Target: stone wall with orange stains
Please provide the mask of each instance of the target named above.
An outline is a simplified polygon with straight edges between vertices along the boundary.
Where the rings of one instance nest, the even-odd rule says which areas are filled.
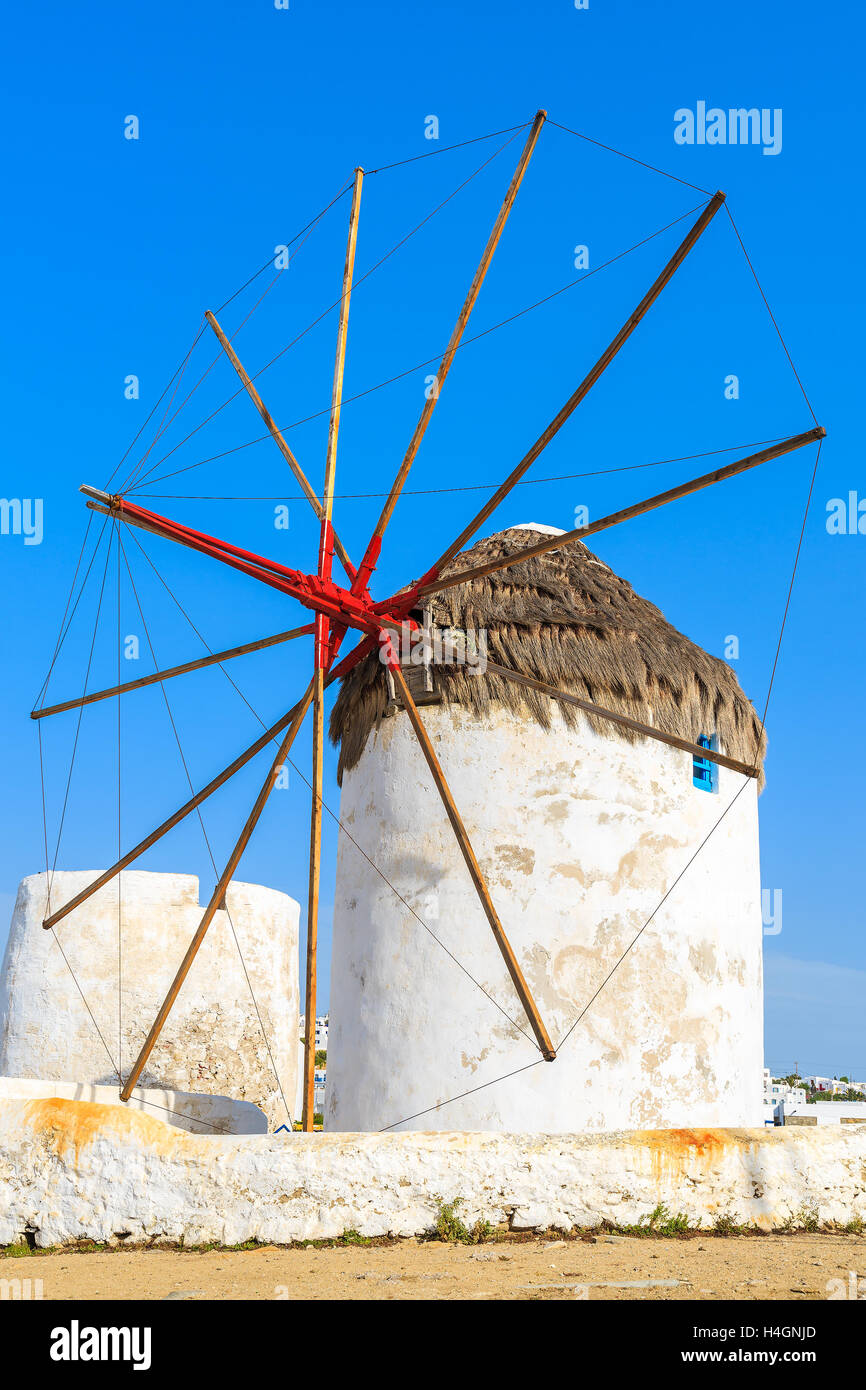
[[[420,1236],[431,1228],[441,1203],[460,1200],[460,1217],[470,1225],[479,1219],[520,1230],[633,1224],[664,1204],[671,1214],[684,1213],[691,1225],[711,1227],[721,1216],[767,1230],[813,1220],[842,1223],[866,1217],[866,1125],[756,1130],[702,1129],[567,1135],[419,1132],[396,1134],[289,1134],[208,1138],[183,1132],[139,1111],[58,1099],[0,1102],[0,1246],[28,1237],[43,1247],[84,1239],[113,1242],[278,1243],[336,1237],[351,1229],[366,1235]]]

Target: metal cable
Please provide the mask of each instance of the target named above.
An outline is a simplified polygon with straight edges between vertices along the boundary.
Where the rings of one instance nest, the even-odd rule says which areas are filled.
[[[265,1045],[280,1094],[290,1123],[295,1121],[286,1099],[280,1076],[261,1014],[230,910],[226,898],[224,907]],[[191,795],[195,796],[195,791],[170,702],[163,682],[158,681]],[[129,579],[155,668],[159,670],[159,665],[125,548],[120,542]],[[215,858],[200,807],[195,808],[215,878],[220,879]],[[118,849],[118,860],[121,856],[120,843]]]
[[[359,852],[407,909],[466,975],[517,1030],[536,1046],[535,1041],[484,988],[432,930],[354,839],[341,820],[322,798],[320,803]],[[182,605],[165,580],[137,536],[132,533],[141,551],[185,618],[209,652],[210,649]],[[261,717],[224,667],[217,663],[220,669],[262,727],[267,727]],[[288,756],[286,760],[312,793],[312,785]],[[275,737],[274,744],[279,743]]]
[[[818,420],[792,358],[775,316],[770,306],[760,281],[739,232],[727,202],[725,208],[736,237],[747,263],[766,309],[807,406],[816,425]]]
[[[512,135],[508,141],[485,160],[473,173],[394,245],[360,277],[354,280],[353,290],[355,290],[375,273],[381,266],[415,235],[495,159],[504,151],[516,136]],[[272,358],[254,373],[250,374],[250,381],[254,382],[288,352],[329,314],[342,303],[348,289],[342,295],[313,320]],[[204,427],[229,404],[246,390],[242,385],[192,431],[152,466],[144,476],[146,478]]]
[[[519,480],[514,487],[527,487],[539,484],[566,481],[636,471],[677,462],[688,461],[746,449],[754,449],[779,442],[789,436],[784,435],[772,438],[651,461],[642,464],[624,465],[569,474]],[[259,502],[281,501],[285,502],[306,501],[305,495],[207,495],[135,493],[129,495],[164,500],[244,501]],[[404,490],[400,496],[434,496],[476,491],[496,491],[502,480],[496,482],[428,489]],[[334,494],[334,500],[378,500],[390,496],[390,492],[376,493]]]
[[[664,233],[693,214],[701,205],[696,205],[672,221],[604,262],[531,304],[519,310],[478,333],[463,337],[455,352],[484,338],[523,317],[603,271]],[[192,470],[205,464],[226,457],[271,438],[270,434],[265,434],[176,470],[153,477],[151,469],[147,476],[150,485]],[[356,402],[411,375],[425,367],[440,362],[442,354],[441,350],[433,356],[373,385],[365,390],[343,399],[342,406]],[[280,432],[284,434],[329,414],[331,410],[328,406],[280,428]],[[175,447],[180,448],[192,435]],[[304,333],[316,325],[311,323]],[[150,495],[137,490],[138,495]],[[169,453],[159,463],[167,460]],[[294,346],[296,339],[287,346]]]
[[[549,119],[548,123],[561,130],[607,151],[615,154],[660,175],[701,192],[711,197],[710,191],[693,184],[625,152],[596,140],[582,133]]]

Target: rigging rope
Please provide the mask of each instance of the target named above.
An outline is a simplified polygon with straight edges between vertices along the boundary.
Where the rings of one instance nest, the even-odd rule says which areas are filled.
[[[158,408],[178,374],[182,374],[198,342],[205,331],[204,318],[201,323],[191,346],[182,362],[165,387],[112,473],[106,484],[107,490]],[[289,247],[315,225],[346,191],[351,183],[350,179],[335,197],[312,221],[285,244]],[[255,274],[220,306],[217,312],[221,312],[261,274],[274,262],[272,256]]]
[[[789,436],[778,436],[771,438],[645,462],[641,464],[624,465],[569,474],[519,480],[514,487],[525,487],[546,483],[566,481],[642,470],[672,463],[694,460],[740,450],[755,449],[782,441]],[[290,502],[307,500],[304,494],[292,495],[281,494],[267,495],[210,495],[143,493],[135,492],[128,495],[165,500],[196,500],[213,501]],[[403,490],[400,497],[445,495],[476,491],[495,491],[501,484],[501,479],[495,482],[427,489]],[[334,500],[376,500],[389,497],[391,492],[378,493],[334,494]]]
[[[466,147],[475,143],[507,134],[517,133],[528,128],[533,123],[529,121],[516,126],[493,132],[448,146],[431,150],[419,155],[366,171],[367,177],[384,172],[443,153]]]
[[[81,563],[84,554],[89,533],[95,514],[90,512],[81,548],[66,603],[50,665],[42,686],[34,702],[34,708],[38,708],[45,697],[52,673],[85,587],[108,520],[107,516],[103,521],[95,549],[82,582],[82,586],[67,623],[66,618],[70,605]]]
[[[689,217],[702,205],[695,205],[669,223],[604,262],[531,304],[519,310],[479,333],[463,337],[455,352],[484,338],[530,313],[603,271],[648,243]],[[439,362],[443,354],[440,350],[434,355],[352,396],[342,398],[341,408],[366,397],[411,375],[425,367]],[[192,470],[205,464],[226,457],[271,438],[268,433],[171,472],[152,476],[153,469],[149,471],[146,478],[150,485]],[[282,434],[330,414],[330,405],[280,428]],[[194,431],[175,447],[179,448],[198,431]],[[198,429],[207,424],[212,415],[200,425]],[[168,459],[169,453],[153,467]],[[151,495],[137,490],[135,495]],[[139,485],[146,479],[139,478]]]
[[[477,169],[395,244],[361,276],[354,280],[353,292],[376,272],[392,256],[415,235],[507,148],[516,136],[512,135],[510,139],[485,160]],[[249,376],[253,383],[288,352],[328,315],[342,303],[349,288],[341,296],[324,310],[262,367]],[[242,385],[192,431],[152,466],[140,481],[147,477],[203,428],[245,390],[246,386]]]
[[[548,118],[548,123],[554,127],[605,150],[615,154],[660,175],[703,193],[708,197],[713,196],[709,191],[698,186],[629,154],[561,124]]]
[[[801,392],[815,424],[818,425],[818,420],[792,358],[775,316],[770,306],[751,259],[744,244],[730,209],[726,202],[725,206],[731,225],[769,316]]]
[[[122,874],[117,874],[117,955],[118,977],[118,1070],[122,1073],[123,1035],[122,999],[123,995],[122,884]],[[122,856],[122,757],[121,724],[122,700],[118,694],[117,701],[117,860]],[[121,620],[121,565],[122,541],[119,522],[112,518],[112,526],[116,527],[117,543],[116,557],[117,603],[117,685],[121,684],[122,627]]]
[[[380,1129],[377,1133],[385,1133],[415,1119],[440,1109],[461,1099],[465,1098],[542,1064],[544,1059],[540,1057],[538,1060],[511,1071],[490,1081],[468,1090],[406,1117]]]
[[[56,868],[68,804],[71,783],[77,751],[84,707],[82,704],[79,708],[74,740],[62,809],[48,887],[50,901],[51,885]],[[90,646],[82,696],[86,695],[93,658],[112,547],[112,540],[110,536],[107,549],[93,633]]]
[[[506,1018],[508,1022],[536,1046],[535,1041],[484,988],[433,931],[354,839],[344,824],[323,798],[319,798],[323,807],[355,847],[399,900],[475,985]],[[138,536],[131,532],[139,548],[175,603],[207,650],[212,651],[147,552]],[[267,727],[259,714],[221,663],[216,664],[262,727]],[[287,761],[312,793],[312,785],[288,756]],[[278,745],[276,737],[272,742]]]
[[[797,547],[787,594],[785,605],[769,683],[767,695],[760,727],[756,740],[756,750],[755,750],[756,757],[765,723],[768,708],[774,685],[779,657],[790,608],[790,604],[799,562],[821,452],[821,440],[818,445]],[[737,801],[748,782],[746,778],[717,821],[708,834],[695,851],[683,869],[658,904],[628,947],[608,975],[588,1002],[567,1031],[559,1045],[561,1048],[583,1017],[594,1001],[608,982],[655,916],[728,812]],[[79,716],[78,717],[75,740],[73,745],[73,753],[72,754],[71,764],[69,772],[54,857],[54,865],[50,873],[48,869],[48,835],[47,835],[47,813],[46,813],[46,805],[45,805],[45,793],[44,793],[44,765],[43,765],[43,750],[42,751],[41,728],[39,729],[40,780],[42,784],[42,799],[43,799],[43,839],[44,839],[44,847],[45,847],[45,857],[46,857],[46,875],[48,880],[48,902],[49,902],[49,910],[50,910],[50,886],[52,877],[55,870],[70,789],[71,780],[81,723],[81,716],[82,716],[82,710],[79,710]],[[89,521],[83,542],[81,552],[80,553],[72,583],[68,597],[64,615],[60,625],[60,632],[52,661],[42,689],[38,698],[43,699],[59,652],[60,648],[67,632],[69,630],[69,624],[71,624],[73,618],[89,575],[93,562],[102,542],[102,531],[92,556],[74,607],[64,629],[64,623],[66,622],[67,615],[73,594],[76,580],[84,554],[91,521]],[[748,265],[808,408],[815,423],[817,424],[817,418],[787,346],[759,279],[741,237],[729,207],[726,205],[726,211],[727,211],[733,229],[744,255]],[[709,196],[708,191],[702,188],[634,157],[618,149],[615,149],[614,147],[602,143],[574,130],[559,124],[558,122],[555,122],[554,120],[549,123],[555,126],[563,131],[615,154],[652,171],[702,192],[706,196]],[[430,1107],[428,1109],[417,1112],[403,1120],[398,1121],[386,1127],[386,1129],[396,1128],[397,1126],[408,1122],[430,1112],[441,1109],[443,1106],[476,1093],[476,1092],[487,1088],[511,1077],[517,1075],[535,1066],[540,1065],[541,1059],[527,1065],[487,1083],[484,1083],[446,1101],[442,1101]],[[469,140],[450,147],[445,147],[437,150],[432,150],[424,154],[389,165],[382,166],[369,172],[372,174],[383,172],[431,156],[431,155],[446,152],[453,149],[462,147],[469,144],[475,143],[476,140],[482,140],[483,139],[493,138],[500,134],[511,134],[511,139],[515,138],[516,132],[526,128],[526,124],[509,129],[508,131],[494,132],[487,136],[481,136],[481,137],[476,137],[476,140]],[[178,377],[178,382],[171,398],[173,400],[179,385],[178,372],[182,376],[184,368],[199,338],[201,337],[203,329],[200,329],[186,358],[184,359],[184,362],[178,372],[175,373],[154,407],[150,413],[126,452],[111,477],[112,479],[128,455],[136,441],[140,436],[148,422],[151,418],[174,380]],[[153,483],[161,481],[180,472],[189,471],[191,468],[194,468],[212,460],[201,460],[200,462],[166,475],[161,475],[156,478],[151,477],[160,464],[166,461],[177,448],[180,448],[182,444],[192,437],[192,434],[197,433],[208,421],[214,417],[211,415],[200,426],[197,427],[197,430],[193,431],[191,435],[187,436],[188,437],[155,464],[143,475],[140,475],[139,481],[145,482],[148,478]],[[345,833],[397,896],[411,912],[413,912],[413,915],[415,915],[429,933],[446,950],[447,954],[452,955],[427,925],[409,905],[393,885],[387,879],[357,844],[347,831]],[[85,685],[84,685],[84,694],[86,691],[93,657],[93,650],[94,650],[94,644],[95,644],[95,638],[96,638],[96,628],[98,628],[99,616],[102,604],[105,581],[111,551],[111,541],[109,541],[108,552],[106,557],[106,568],[103,574],[102,586],[100,592],[99,604],[97,609],[97,618],[96,618],[96,625],[94,631],[93,640],[91,642],[91,648],[90,648],[90,654],[89,654],[89,660],[88,660],[88,666],[87,666],[87,672],[85,674]],[[531,306],[517,314],[512,316],[512,318],[504,320],[502,324],[494,325],[494,327],[471,339],[467,339],[466,342],[476,341],[477,338],[485,336],[488,333],[495,331],[496,328],[503,326],[551,299],[554,298],[556,294],[562,293],[565,289],[571,288],[572,284],[581,283],[582,279],[588,278],[588,276],[584,276],[579,281],[571,282],[571,284],[557,291],[553,295],[547,296],[546,299],[538,301],[538,304]],[[362,280],[368,278],[382,263],[399,248],[404,242],[410,238],[423,224],[439,211],[441,207],[445,206],[445,203],[440,205],[440,208],[436,208],[423,222],[403,239],[403,241],[399,242],[362,277]],[[253,276],[223,304],[219,312],[229,304],[239,294],[272,263],[269,259]],[[92,1019],[110,1059],[112,1066],[114,1066],[113,1059],[111,1058],[110,1050],[108,1048],[97,1024],[95,1018],[93,1017],[92,1011],[89,1009],[89,1006],[87,1005],[86,999],[84,998],[83,992],[81,990],[77,980],[75,981],[86,1007]],[[255,376],[261,375],[265,371],[297,342],[300,338],[295,339],[285,347],[268,363]],[[246,698],[222,665],[219,666],[241,697],[252,711],[257,719],[259,719],[259,722],[262,722],[250,703]],[[162,429],[158,433],[140,464],[136,465],[136,469],[132,471],[134,478],[136,473],[140,473],[141,463],[144,463],[159,437],[160,438],[165,431]],[[373,391],[381,389],[382,386],[388,385],[391,381],[399,380],[402,376],[410,374],[407,372],[401,373],[400,376],[391,378],[389,382],[383,382],[371,388],[366,392],[360,393],[360,395],[370,394]],[[118,747],[118,825],[120,824],[120,748]],[[496,1001],[492,999],[492,996],[488,995],[483,986],[470,975],[462,965],[459,967],[468,975],[470,979],[473,979],[473,981],[489,999],[491,999],[491,1002],[496,1003]],[[329,808],[322,797],[322,805],[325,807],[325,809],[328,811],[329,814],[345,832],[345,828],[333,811]],[[73,973],[71,965],[68,960],[56,933],[52,933],[75,980],[74,972]],[[120,572],[119,572],[119,554],[118,554],[118,624],[120,624]],[[349,184],[344,185],[344,187],[328,207],[333,205],[333,202],[335,202],[345,194]],[[150,563],[152,568],[157,569],[141,545],[137,538],[135,538],[140,548]],[[130,581],[134,585],[125,550],[122,552],[130,576]],[[302,337],[321,319],[317,319],[299,336]],[[292,766],[304,782],[306,779],[297,767],[291,763]],[[430,490],[431,492],[457,491],[458,489],[436,489],[436,490]],[[254,441],[249,441],[246,445],[238,446],[238,448],[244,448],[253,443],[261,442],[261,440],[254,440]],[[465,184],[461,185],[445,202],[450,201],[450,198],[454,197]],[[215,455],[214,458],[224,457],[226,454],[236,452],[236,450],[225,451],[225,454]],[[120,707],[118,706],[118,736],[119,736],[119,730],[120,730]],[[172,597],[178,606],[184,612],[182,606],[172,593]],[[219,410],[223,409],[229,402],[227,400],[222,406],[219,407],[219,410],[215,411],[214,414],[219,413]],[[185,614],[187,621],[189,621],[194,630],[197,631],[194,624],[192,624],[192,620]],[[656,466],[655,464],[647,464],[647,465],[635,465],[631,467],[648,467],[648,466]],[[171,592],[161,575],[158,575],[165,587]],[[293,426],[288,426],[288,430],[306,421],[296,422]],[[600,472],[626,471],[626,470],[598,470]],[[428,359],[428,362],[422,363],[421,366],[428,365],[430,361],[435,361],[435,358]],[[118,547],[122,547],[122,542],[120,540],[119,530],[118,531]],[[519,1025],[514,1023],[514,1020],[508,1020],[517,1027],[521,1032],[525,1031],[519,1028]],[[588,274],[596,273],[597,270],[605,268],[604,266],[596,268],[596,271],[588,272]],[[331,306],[332,310],[341,302],[339,299],[334,305]],[[502,150],[496,151],[496,153],[489,158],[493,159]],[[708,452],[727,452],[727,450],[707,451]],[[331,310],[326,310],[325,314],[321,315],[320,318],[324,317]],[[238,395],[239,391],[234,393],[234,396],[230,397],[229,400],[234,399],[234,396]],[[205,833],[205,841],[208,843],[208,850],[211,850]],[[686,457],[701,457],[702,455],[691,455]],[[478,489],[483,489],[484,485],[476,485]],[[151,645],[151,652],[154,652],[148,635],[148,642]],[[119,1080],[120,1079],[120,1071],[116,1068]],[[590,476],[590,475],[567,475],[567,476]],[[169,402],[169,406],[166,408],[166,415],[172,401]],[[418,367],[412,368],[410,371],[417,371]],[[460,962],[456,961],[456,958],[451,956],[459,966]],[[667,462],[667,461],[673,461],[673,460],[665,460],[656,462]],[[210,653],[210,648],[208,647],[206,643],[204,644]],[[163,690],[164,697],[166,698],[166,703],[168,704],[167,697],[165,697],[165,692]],[[474,174],[466,182],[470,182],[471,178],[474,178]],[[458,490],[470,490],[469,488],[463,488]],[[311,227],[318,219],[315,219],[313,224],[308,224]],[[553,479],[550,480],[537,480],[537,481],[553,481]],[[316,418],[315,416],[307,417],[308,419]],[[142,617],[142,623],[144,623],[143,613],[141,614]],[[262,440],[270,436],[262,436]],[[142,495],[158,495],[158,494],[142,494]],[[688,216],[688,213],[683,214],[683,217]],[[320,216],[324,215],[324,211],[327,211],[327,207]],[[623,252],[621,255],[628,254],[628,252]],[[202,823],[202,829],[204,833],[204,825]],[[636,243],[639,246],[645,243]],[[199,819],[201,820],[201,814],[199,812]],[[490,160],[485,161],[485,164],[490,162]],[[328,413],[323,411],[318,414]],[[351,399],[359,399],[360,396]],[[165,421],[165,413],[162,420]],[[199,1122],[206,1124],[207,1122],[204,1121]],[[506,145],[512,142],[509,140]],[[138,605],[141,613],[141,606]],[[181,757],[184,758],[181,750]],[[501,1009],[498,1004],[495,1006]],[[659,233],[654,233],[653,235],[658,235]],[[173,727],[175,722],[172,720]],[[232,500],[241,500],[241,499],[232,499]],[[308,787],[311,784],[307,782]],[[502,149],[506,148],[506,146],[503,146]],[[677,221],[682,220],[680,217]],[[480,172],[480,168],[476,173]],[[629,248],[630,250],[637,248]],[[604,264],[612,264],[609,262]],[[213,863],[213,855],[211,858]],[[368,496],[373,496],[369,493]],[[528,1034],[523,1034],[528,1037]],[[104,525],[103,525],[103,532],[104,532]],[[154,1108],[161,1108],[161,1107],[154,1107]],[[486,166],[482,165],[481,168]],[[172,416],[172,420],[175,416]],[[154,661],[156,660],[154,655]]]
[[[282,1082],[264,1024],[226,897],[223,904],[235,944],[276,1082],[290,1123],[295,1121],[283,1091]],[[163,681],[159,684],[191,796],[196,795],[175,719]],[[155,669],[160,669],[136,585],[133,577],[126,550],[121,541],[121,548],[130,583]],[[200,807],[196,807],[196,813],[215,878],[219,880],[219,873]],[[118,860],[123,851],[118,843]]]
[[[781,623],[763,713],[755,742],[752,762],[757,766],[757,758],[765,726],[766,717],[774,685],[782,642],[787,623],[794,583],[797,573],[807,521],[810,509],[823,441],[819,439],[812,472]],[[751,780],[745,777],[740,787],[682,870],[662,898],[625,951],[567,1031],[558,1047],[562,1046],[656,915]]]

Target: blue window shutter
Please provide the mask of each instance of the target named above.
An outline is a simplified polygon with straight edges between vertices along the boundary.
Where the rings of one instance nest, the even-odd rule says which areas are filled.
[[[711,792],[716,791],[716,784],[715,765],[710,760],[694,755],[693,760],[693,785],[700,789]],[[700,746],[707,749],[712,749],[714,740],[710,737],[701,735],[697,741]]]

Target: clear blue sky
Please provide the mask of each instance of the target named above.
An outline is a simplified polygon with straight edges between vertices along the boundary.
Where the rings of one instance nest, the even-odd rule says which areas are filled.
[[[827,534],[827,501],[866,489],[858,408],[862,385],[862,8],[849,2],[822,9],[798,0],[760,16],[743,0],[715,9],[622,0],[442,3],[233,3],[70,6],[49,2],[8,16],[4,110],[4,497],[44,499],[43,543],[0,535],[3,640],[0,906],[5,924],[20,877],[44,867],[36,731],[27,715],[46,671],[86,520],[79,483],[104,484],[197,332],[203,310],[219,304],[326,204],[359,163],[373,169],[530,119],[535,109],[706,189],[724,189],[828,437],[824,450],[769,715],[768,787],[761,801],[762,884],[782,893],[782,933],[766,939],[768,1064],[866,1074],[859,714],[866,662],[861,623],[866,536]],[[517,489],[496,520],[572,526],[576,505],[600,515],[710,467],[701,460],[600,477],[566,477],[787,435],[812,423],[723,213],[601,383],[535,467],[533,484]],[[758,706],[764,702],[813,459],[811,449],[597,538],[597,551],[687,634],[719,656],[729,633],[739,636],[738,677]],[[683,231],[681,226],[460,355],[412,476],[412,489],[446,489],[500,480],[550,419],[648,286]],[[595,267],[703,201],[700,194],[548,126],[473,317],[473,332],[490,326],[574,278],[574,246],[585,243]],[[352,396],[442,350],[518,152],[520,136],[361,287],[353,300],[345,389]],[[150,506],[302,568],[314,567],[317,529],[274,446],[267,441],[150,486],[151,493],[265,496],[276,502],[151,498]],[[211,646],[228,646],[299,622],[297,606],[219,566],[145,537],[143,541]],[[324,219],[236,341],[243,359],[256,370],[337,297],[345,234],[346,200]],[[358,276],[486,160],[507,136],[367,178],[358,253]],[[122,704],[122,842],[133,842],[185,797],[185,784],[158,687]],[[60,867],[98,868],[116,857],[117,732],[113,707],[85,713],[59,859]],[[392,478],[421,405],[426,366],[345,409],[336,493],[379,493]],[[322,482],[335,327],[331,313],[258,382],[281,425],[316,415],[288,436],[315,483]],[[217,670],[174,683],[168,690],[196,786],[254,737],[259,726]],[[379,592],[426,568],[487,493],[406,496],[391,531]],[[308,792],[298,778],[274,797],[238,876],[305,896]],[[782,109],[782,147],[675,144],[674,111],[697,105]],[[306,683],[310,653],[297,644],[235,662],[230,673],[269,723]],[[200,654],[198,643],[130,541],[132,567],[161,666]],[[156,471],[160,476],[261,435],[251,403],[239,397]],[[262,773],[258,763],[206,806],[205,821],[220,861],[230,846]],[[101,563],[51,681],[53,699],[81,691]],[[220,360],[151,458],[155,462],[236,388],[230,367]],[[76,719],[62,715],[45,733],[47,790],[55,834]],[[144,868],[211,873],[192,819],[143,861]],[[117,679],[117,589],[110,569],[90,688]],[[362,550],[380,502],[340,497],[335,516],[351,552]],[[326,1005],[335,830],[330,824],[325,864],[320,999]],[[224,314],[232,333],[268,280],[262,276]],[[129,584],[122,585],[120,632],[142,634]],[[199,375],[216,354],[204,338],[190,365]],[[145,640],[140,662],[123,662],[123,679],[151,669]],[[274,505],[289,500],[290,530],[274,530]],[[327,803],[338,806],[333,757],[328,756]],[[439,145],[423,138],[429,115],[439,117]],[[128,375],[140,377],[140,400],[123,398]],[[724,399],[727,375],[740,378],[739,400]],[[140,139],[123,138],[128,115],[140,118]],[[307,771],[308,743],[298,740],[296,761]]]

